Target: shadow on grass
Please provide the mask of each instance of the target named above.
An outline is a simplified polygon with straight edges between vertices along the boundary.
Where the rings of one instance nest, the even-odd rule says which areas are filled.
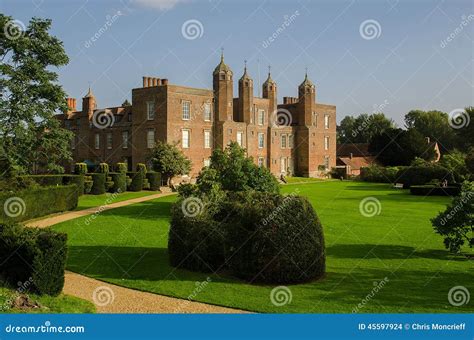
[[[423,258],[440,260],[461,261],[467,261],[466,257],[455,256],[444,250],[426,250],[420,251],[413,247],[408,246],[394,245],[357,244],[337,244],[332,246],[328,246],[326,249],[328,257],[359,259],[372,259],[376,258],[383,259],[399,259],[403,260],[409,258]]]
[[[139,220],[141,219],[149,221],[152,219],[166,218],[167,220],[170,216],[170,211],[174,201],[164,201],[162,200],[157,202],[149,201],[139,203],[121,207],[119,208],[107,210],[100,213],[103,217],[108,216],[124,217],[131,218]]]

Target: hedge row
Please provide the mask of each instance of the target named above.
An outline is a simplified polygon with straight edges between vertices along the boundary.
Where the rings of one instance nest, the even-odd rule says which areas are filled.
[[[433,181],[437,181],[441,182],[447,180],[449,184],[455,183],[452,173],[447,169],[442,166],[438,165],[431,165],[429,166],[412,166],[400,169],[397,173],[396,178],[396,182],[404,184],[404,188],[409,188],[413,185],[424,185],[428,183]]]
[[[76,185],[63,186],[35,187],[26,189],[13,193],[0,193],[0,206],[4,208],[0,210],[0,223],[5,222],[18,222],[62,211],[72,210],[77,207],[78,201],[78,191]]]
[[[291,283],[304,282],[321,277],[325,271],[325,246],[322,226],[313,208],[306,198],[295,196],[283,196],[278,194],[257,192],[242,192],[238,193],[227,193],[222,202],[204,202],[196,197],[181,198],[173,207],[168,247],[171,265],[182,268],[204,272],[229,269],[236,276],[252,282],[273,283]]]
[[[41,229],[25,228],[18,225],[0,224],[0,273],[2,277],[14,287],[18,287],[19,284],[28,290],[40,294],[45,294],[56,296],[60,294],[64,285],[64,272],[67,254],[67,235],[53,231],[49,229]]]
[[[410,188],[410,192],[412,195],[429,196],[456,196],[460,194],[461,188],[457,186],[453,186],[443,187],[431,185],[411,185]]]
[[[368,182],[383,183],[395,183],[397,180],[397,176],[398,172],[403,168],[401,167],[384,167],[376,165],[366,167],[362,167],[360,171],[360,180]]]
[[[22,177],[32,179],[36,183],[42,186],[56,186],[65,185],[76,184],[77,186],[78,195],[82,195],[84,192],[84,184],[85,180],[84,175],[77,175],[55,174],[51,175],[36,175],[20,176]]]

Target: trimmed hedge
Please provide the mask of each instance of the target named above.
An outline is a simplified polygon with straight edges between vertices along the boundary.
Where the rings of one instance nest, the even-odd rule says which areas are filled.
[[[0,224],[0,274],[12,285],[16,287],[19,283],[35,293],[56,296],[60,294],[64,285],[64,271],[66,263],[67,251],[67,235],[53,231],[49,229],[39,229],[27,228],[17,225],[10,225]]]
[[[172,266],[193,270],[206,272],[229,268],[234,276],[253,282],[270,283],[293,283],[304,282],[322,277],[325,272],[325,246],[322,226],[313,208],[306,198],[295,196],[284,196],[273,193],[251,192],[241,192],[237,193],[228,193],[221,203],[211,201],[205,202],[196,197],[181,198],[172,208],[171,222],[168,245],[169,258]]]
[[[96,172],[101,173],[105,173],[106,175],[109,171],[109,165],[106,163],[100,163]]]
[[[410,192],[412,195],[429,196],[456,196],[460,194],[461,188],[456,186],[443,187],[431,185],[411,185],[410,188]]]
[[[397,173],[395,181],[398,183],[403,183],[404,188],[408,188],[414,185],[423,185],[428,183],[434,180],[442,181],[446,180],[450,183],[454,183],[454,179],[452,173],[447,169],[439,165],[431,165],[429,166],[412,166],[401,169]]]
[[[84,175],[86,174],[88,169],[87,168],[87,164],[85,163],[75,163],[74,170],[75,174]]]
[[[63,182],[64,174],[50,174],[46,175],[31,175],[25,176],[23,177],[28,177],[32,179],[38,184],[42,186],[58,186],[63,184]]]
[[[147,169],[145,164],[143,163],[139,163],[138,162],[136,171],[139,172],[143,172],[145,174],[147,173]]]
[[[111,190],[113,193],[120,192],[124,192],[127,190],[126,175],[125,173],[109,173],[109,175],[112,179],[113,183]]]
[[[63,178],[63,183],[64,185],[75,184],[77,187],[77,191],[79,196],[80,196],[84,194],[85,180],[85,176],[83,175],[64,175]]]
[[[125,163],[117,163],[115,168],[116,172],[121,173],[125,173],[123,174],[127,173],[127,164]]]
[[[394,183],[397,179],[397,175],[401,168],[402,167],[384,167],[376,165],[373,165],[368,167],[362,167],[360,170],[360,180],[368,182],[383,183]]]
[[[142,191],[143,189],[144,176],[143,172],[130,172],[126,174],[131,178],[131,182],[128,189],[130,191]]]
[[[78,201],[78,191],[76,185],[69,185],[65,186],[47,187],[30,188],[13,193],[0,193],[0,206],[5,207],[0,210],[0,222],[18,222],[62,211],[72,210],[77,207]]]
[[[106,193],[106,174],[104,173],[92,173],[94,174],[90,174],[92,178],[93,184],[92,182],[91,194],[98,195]]]
[[[147,178],[150,185],[150,190],[155,191],[156,191],[160,190],[161,182],[161,173],[157,172],[147,172],[146,174],[146,178]]]

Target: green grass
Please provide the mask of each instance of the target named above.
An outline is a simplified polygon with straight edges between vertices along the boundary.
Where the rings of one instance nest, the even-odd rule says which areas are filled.
[[[126,192],[118,194],[112,194],[108,193],[100,195],[84,195],[80,196],[77,208],[74,210],[82,210],[99,206],[106,204],[116,203],[119,202],[135,198],[137,198],[159,193],[159,191],[140,191],[138,192]]]
[[[393,190],[387,185],[336,181],[309,184],[285,185],[282,190],[286,193],[295,192],[308,197],[314,206],[324,226],[327,251],[327,273],[324,279],[310,283],[288,286],[292,293],[292,302],[281,307],[274,306],[269,298],[273,286],[251,285],[230,277],[226,273],[210,274],[191,272],[170,267],[167,252],[167,238],[169,223],[169,210],[176,197],[172,196],[102,212],[91,224],[84,223],[86,217],[56,225],[54,229],[68,233],[70,249],[68,269],[92,277],[120,285],[146,291],[185,298],[193,294],[198,301],[262,312],[351,313],[356,306],[369,296],[368,301],[359,311],[363,313],[436,312],[474,312],[474,299],[467,305],[455,307],[448,303],[448,291],[454,286],[464,286],[474,295],[474,277],[473,262],[463,257],[452,257],[443,247],[442,238],[433,232],[429,219],[444,208],[449,199],[444,197],[426,197],[412,196],[405,190]],[[359,203],[366,197],[376,197],[381,203],[381,213],[373,217],[363,217],[359,210]],[[199,294],[194,294],[197,281],[205,281],[208,276],[211,281]],[[389,281],[377,293],[373,295],[375,285],[386,277]]]
[[[285,181],[286,180],[288,184],[295,183],[308,183],[325,181],[327,180],[318,178],[303,177],[285,177]]]
[[[28,309],[10,308],[12,302],[16,296],[15,291],[11,289],[3,287],[0,287],[0,313],[95,313],[95,308],[94,304],[88,301],[78,298],[62,294],[56,297],[46,296],[48,295],[40,296],[33,294],[28,294],[30,299],[33,301],[38,302],[41,308],[35,309],[30,308]]]

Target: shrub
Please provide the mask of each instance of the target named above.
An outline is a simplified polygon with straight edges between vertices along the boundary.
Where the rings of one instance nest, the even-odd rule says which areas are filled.
[[[103,173],[107,174],[109,171],[109,165],[106,163],[100,163],[97,170],[98,173]]]
[[[92,178],[89,175],[90,179],[88,180],[86,179],[84,183],[84,192],[85,194],[89,194],[91,192],[93,184]]]
[[[41,186],[58,186],[63,184],[63,179],[64,175],[62,174],[49,174],[45,175],[32,175],[24,176],[30,178],[35,181],[35,182]]]
[[[67,248],[67,235],[53,231],[49,229],[40,229],[26,228],[16,225],[10,225],[0,224],[0,272],[5,279],[11,284],[16,286],[18,282],[22,282],[26,287],[28,282],[31,283],[31,290],[36,293],[55,296],[60,294],[64,285],[64,271],[66,262]]]
[[[161,182],[161,173],[157,172],[147,172],[146,175],[146,177],[150,185],[150,187],[149,189],[153,191],[157,191],[160,190]]]
[[[137,172],[143,172],[144,176],[147,172],[147,169],[145,164],[143,163],[138,163],[137,166]]]
[[[150,190],[150,184],[147,178],[144,178],[143,180],[143,184],[142,189],[145,190]]]
[[[397,174],[400,168],[396,167],[384,167],[376,165],[372,165],[370,166],[361,168],[360,174],[360,178],[362,181],[380,183],[394,183],[397,178]]]
[[[75,163],[74,170],[75,174],[84,175],[86,174],[88,169],[87,168],[87,164],[85,163]]]
[[[63,175],[63,184],[67,185],[71,184],[75,184],[77,187],[77,192],[80,197],[84,192],[84,188],[85,176],[83,175]]]
[[[254,193],[239,193],[228,198],[223,205],[222,210],[228,217],[226,221],[227,243],[227,256],[230,267],[235,276],[254,282],[271,283],[294,283],[307,281],[321,277],[325,271],[325,250],[323,230],[319,220],[313,208],[306,198],[295,196],[283,196],[278,194],[253,192]]]
[[[177,203],[173,205],[171,212],[171,222],[168,243],[168,250],[171,265],[176,267],[199,271],[208,272],[218,270],[225,262],[225,239],[222,227],[215,221],[210,213],[213,209],[209,209],[210,203],[204,205],[204,201],[197,197],[190,197],[186,198],[181,198]]]
[[[127,188],[126,179],[126,174],[124,173],[109,173],[113,183],[111,190],[113,192],[125,192]]]
[[[104,194],[106,191],[106,174],[104,173],[93,173],[92,175],[91,173],[92,180],[93,182],[91,190],[91,194],[97,195]]]
[[[460,187],[454,186],[443,187],[439,186],[431,185],[411,185],[410,188],[410,192],[412,195],[429,196],[457,196],[460,191]]]
[[[449,170],[439,165],[435,165],[424,166],[420,166],[408,167],[398,170],[395,181],[398,183],[403,183],[404,188],[408,188],[412,185],[423,185],[429,183],[430,181],[437,180],[442,181],[447,180],[449,184],[454,182],[453,176]]]
[[[128,189],[130,190],[128,191],[141,191],[143,188],[143,182],[144,176],[143,172],[131,172],[126,174],[131,177],[131,182]]]
[[[47,187],[39,187],[26,189],[12,193],[6,192],[0,193],[0,206],[5,207],[0,210],[0,222],[18,222],[58,212],[71,210],[77,207],[78,199],[78,192],[76,184],[67,186]]]
[[[127,164],[125,163],[117,163],[116,166],[116,172],[120,173],[124,173],[124,175],[127,171]]]
[[[206,196],[192,196],[198,192],[196,185],[189,185],[179,191],[191,195],[187,197],[182,196],[172,209],[168,248],[171,265],[185,269],[208,272],[229,267],[235,276],[254,282],[275,283],[291,283],[302,282],[321,277],[325,270],[325,251],[322,227],[310,203],[305,198],[294,196],[283,196],[278,194],[249,191],[236,193],[228,192],[222,199],[216,194],[211,200]]]

